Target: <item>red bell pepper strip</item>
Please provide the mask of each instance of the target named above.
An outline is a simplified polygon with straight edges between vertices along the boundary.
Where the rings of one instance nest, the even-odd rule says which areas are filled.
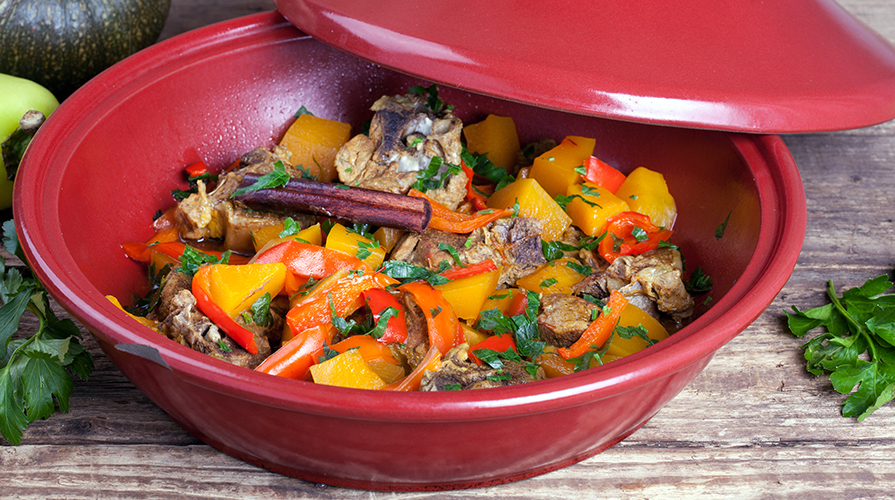
[[[515,293],[504,315],[510,318],[519,315],[524,314],[526,309],[528,306],[528,297],[526,292],[523,290]]]
[[[591,156],[583,163],[586,170],[584,177],[585,180],[600,186],[615,194],[626,179],[624,174],[602,161],[595,157]]]
[[[467,214],[453,211],[418,190],[411,189],[407,195],[428,200],[432,208],[432,217],[428,227],[434,229],[459,234],[467,234],[498,219],[511,216],[516,212],[512,209],[490,209],[486,212],[479,212],[472,214]]]
[[[623,255],[638,255],[658,247],[660,241],[670,239],[673,230],[662,229],[652,224],[648,216],[635,212],[622,212],[608,219],[606,228],[607,234],[600,243],[598,249],[599,253],[607,262],[611,263],[617,258]],[[632,234],[636,227],[642,229],[646,236],[642,241],[635,238]]]
[[[435,371],[439,369],[441,365],[442,354],[436,346],[432,345],[416,368],[404,378],[397,382],[383,388],[383,390],[402,391],[414,391],[419,390],[422,377],[426,371]]]
[[[185,170],[187,172],[188,176],[192,178],[201,176],[209,172],[206,165],[201,160],[186,167]]]
[[[254,259],[254,263],[262,263],[281,262],[285,264],[288,270],[297,276],[319,279],[326,277],[343,268],[354,270],[373,271],[367,263],[351,255],[324,247],[294,240],[287,240],[266,250]]]
[[[486,197],[482,194],[476,191],[476,190],[472,183],[474,175],[474,171],[466,165],[464,161],[461,160],[461,169],[467,176],[466,190],[467,190],[466,200],[469,201],[476,210],[485,210],[488,208],[486,202]]]
[[[557,351],[564,359],[574,358],[583,355],[594,346],[599,349],[609,338],[618,323],[621,314],[628,301],[619,291],[613,289],[606,305],[609,309],[608,314],[601,313],[585,330],[577,341],[571,346],[567,348],[558,348]]]
[[[169,227],[158,231],[148,240],[144,243],[140,242],[130,242],[122,243],[121,246],[127,256],[132,259],[137,261],[146,263],[150,262],[150,246],[155,244],[176,241],[179,239],[179,231],[173,227]]]
[[[397,343],[401,343],[405,342],[408,334],[405,311],[403,306],[399,302],[396,297],[387,291],[382,289],[371,289],[362,293],[362,298],[369,308],[373,316],[374,324],[378,324],[379,319],[384,311],[391,307],[398,311],[397,315],[390,316],[386,324],[384,335],[377,339],[381,344]]]
[[[465,267],[456,266],[446,270],[440,274],[444,277],[450,280],[454,280],[468,277],[487,272],[493,271],[497,268],[492,259],[488,259],[481,262],[469,265]]]
[[[469,349],[469,357],[477,364],[480,366],[484,363],[475,355],[475,350],[488,349],[500,353],[506,352],[508,349],[517,350],[513,336],[510,334],[498,335],[500,334],[495,334],[482,341]]]
[[[209,291],[211,285],[208,271],[212,266],[201,266],[192,279],[192,292],[196,299],[198,309],[204,314],[240,346],[253,355],[258,353],[258,347],[255,341],[255,334],[239,324],[222,310],[211,298]]]
[[[415,281],[400,286],[399,289],[411,294],[426,318],[430,346],[436,346],[442,355],[452,348],[464,342],[464,336],[458,319],[450,303],[445,300],[442,293],[423,281]]]

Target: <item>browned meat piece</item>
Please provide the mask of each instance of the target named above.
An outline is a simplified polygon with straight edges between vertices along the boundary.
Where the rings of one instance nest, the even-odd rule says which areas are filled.
[[[501,359],[503,365],[499,370],[486,365],[480,366],[470,360],[468,354],[469,348],[467,344],[462,344],[447,352],[443,360],[441,370],[427,372],[423,375],[420,391],[432,391],[477,389],[515,385],[546,378],[542,368],[538,367],[537,376],[533,377],[520,362]]]
[[[497,266],[502,266],[501,284],[514,283],[516,279],[529,273],[545,262],[541,246],[540,221],[533,218],[516,217],[500,219],[486,227],[476,230],[468,236],[433,230],[429,230],[422,234],[406,233],[391,252],[390,259],[403,261],[431,269],[437,269],[444,260],[454,265],[454,260],[450,253],[439,248],[440,243],[449,245],[457,251],[460,261],[465,265],[478,263],[491,258]]]
[[[482,237],[482,243],[494,245],[502,257],[501,261],[496,263],[503,266],[500,280],[500,284],[512,284],[519,278],[528,274],[547,261],[543,256],[541,234],[541,221],[535,218],[525,217],[501,218],[482,230],[486,233]],[[476,247],[475,242],[470,247]]]
[[[255,356],[249,353],[225,334],[207,317],[196,306],[196,300],[191,291],[191,278],[181,272],[170,272],[167,277],[161,293],[161,298],[155,316],[159,321],[159,331],[172,340],[197,351],[236,365],[254,369],[272,352],[268,339],[256,332],[255,340],[260,350]],[[283,317],[282,313],[273,316],[279,319],[269,329],[282,331]]]
[[[265,226],[282,222],[289,215],[303,228],[313,224],[315,220],[313,216],[301,214],[284,214],[250,211],[231,201],[230,196],[241,184],[244,174],[248,172],[263,174],[271,172],[276,162],[281,161],[290,176],[300,177],[300,173],[288,162],[286,150],[278,149],[272,152],[264,148],[259,148],[242,156],[235,169],[220,176],[216,188],[209,194],[203,181],[198,181],[198,191],[179,203],[175,212],[175,218],[182,237],[194,240],[223,238],[227,247],[238,252],[249,253],[253,251],[251,232]]]
[[[426,320],[422,310],[416,303],[410,294],[399,292],[396,297],[404,308],[408,331],[408,336],[403,344],[392,344],[391,349],[398,359],[404,363],[408,373],[419,364],[425,355],[429,347],[428,332]]]
[[[353,138],[340,149],[335,160],[340,181],[347,185],[401,194],[406,194],[417,179],[419,173],[427,169],[434,157],[439,157],[443,163],[440,172],[447,172],[448,164],[460,165],[462,122],[449,111],[434,115],[427,105],[428,93],[420,95],[386,96],[377,100],[371,108],[375,113],[370,126],[369,136],[359,135]],[[465,196],[467,176],[461,171],[448,177],[447,185],[426,192],[430,197],[452,209],[456,208]]]
[[[599,298],[606,297],[611,290],[618,290],[631,301],[654,316],[659,316],[649,303],[643,301],[643,296],[655,303],[658,310],[668,314],[677,322],[692,315],[694,302],[686,290],[682,280],[682,265],[679,251],[668,247],[652,250],[640,255],[618,257],[603,273],[597,273],[580,283],[575,291],[577,295],[587,293]]]
[[[578,340],[583,332],[591,324],[592,310],[598,310],[598,306],[584,299],[572,295],[562,294],[546,294],[541,297],[541,310],[537,318],[540,338],[555,347],[568,347]]]

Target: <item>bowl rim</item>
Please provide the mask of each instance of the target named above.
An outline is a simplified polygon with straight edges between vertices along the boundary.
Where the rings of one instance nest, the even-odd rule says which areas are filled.
[[[745,271],[724,297],[687,327],[656,346],[599,368],[536,383],[479,391],[424,393],[394,393],[341,388],[272,377],[214,359],[169,340],[158,342],[159,334],[131,320],[89,283],[64,245],[58,211],[59,177],[80,141],[91,129],[77,126],[82,117],[106,113],[124,101],[129,92],[152,83],[151,72],[172,64],[170,55],[175,52],[189,64],[220,55],[222,50],[243,50],[245,46],[233,43],[234,38],[249,40],[261,45],[307,38],[307,43],[317,43],[273,11],[238,18],[188,32],[156,44],[104,71],[64,101],[37,133],[19,171],[14,194],[15,223],[22,248],[35,273],[58,303],[98,338],[111,345],[136,344],[151,345],[169,367],[188,382],[269,405],[292,410],[374,420],[404,421],[425,420],[471,420],[527,414],[587,403],[634,389],[646,380],[657,381],[706,358],[747,327],[763,312],[790,277],[800,252],[807,225],[806,199],[799,172],[783,140],[777,135],[752,135],[724,132],[750,168],[758,189],[761,215],[758,243]]]

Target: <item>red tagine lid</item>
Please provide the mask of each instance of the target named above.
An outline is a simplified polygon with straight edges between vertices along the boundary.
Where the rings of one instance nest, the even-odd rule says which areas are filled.
[[[895,118],[895,47],[830,0],[788,0],[768,2],[654,1],[603,1],[545,2],[538,0],[447,0],[442,2],[346,0],[274,0],[279,10],[290,22],[318,40],[375,63],[440,84],[497,97],[570,112],[647,123],[759,133],[787,133],[838,130],[868,126]]]

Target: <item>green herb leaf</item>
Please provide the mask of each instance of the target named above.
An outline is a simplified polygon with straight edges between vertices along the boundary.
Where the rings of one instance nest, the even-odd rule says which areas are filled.
[[[723,236],[730,219],[731,212],[729,212],[724,222],[723,222],[716,227],[715,234],[716,240],[720,240]]]
[[[843,403],[842,416],[855,417],[861,421],[895,397],[895,302],[895,295],[883,294],[893,286],[886,275],[867,280],[862,286],[849,289],[843,292],[842,297],[837,296],[833,283],[829,281],[827,293],[831,303],[804,311],[793,306],[793,314],[787,313],[787,321],[791,334],[801,338],[816,327],[824,330],[803,344],[807,370],[814,375],[828,374],[834,389],[848,396]]]
[[[315,115],[310,111],[303,105],[299,108],[299,110],[295,112],[293,116],[296,118],[304,114],[307,114],[313,116]]]
[[[468,152],[464,146],[461,151],[461,157],[466,165],[476,174],[484,177],[496,184],[495,190],[500,189],[515,181],[515,177],[508,173],[506,169],[495,165],[488,159],[486,154],[474,153]]]
[[[691,275],[689,280],[684,284],[686,290],[689,294],[694,295],[709,292],[712,288],[712,281],[710,276],[704,273],[705,272],[699,266]]]
[[[440,242],[437,248],[450,254],[455,264],[460,267],[468,267],[461,262],[460,256],[456,248],[451,245],[444,242]]]
[[[387,260],[379,271],[390,277],[404,283],[421,279],[425,280],[434,286],[447,283],[451,281],[438,273],[445,269],[434,271],[418,266],[413,265],[406,262],[393,260]],[[447,264],[445,268],[450,267]]]
[[[272,171],[259,177],[255,183],[236,190],[230,197],[234,198],[246,193],[271,188],[285,186],[290,179],[290,175],[286,172],[284,164],[279,160],[274,163],[274,167]]]
[[[72,374],[84,379],[89,377],[93,369],[92,357],[79,341],[81,337],[78,327],[69,319],[59,320],[51,309],[46,291],[37,280],[23,277],[17,269],[7,267],[0,258],[0,295],[4,304],[0,307],[0,434],[13,445],[20,444],[26,426],[35,420],[50,417],[57,409],[67,413],[73,382]],[[12,336],[17,332],[21,318],[26,310],[37,316],[39,323],[36,333],[30,337],[12,340]],[[12,219],[3,223],[5,248],[13,254],[21,255]]]

